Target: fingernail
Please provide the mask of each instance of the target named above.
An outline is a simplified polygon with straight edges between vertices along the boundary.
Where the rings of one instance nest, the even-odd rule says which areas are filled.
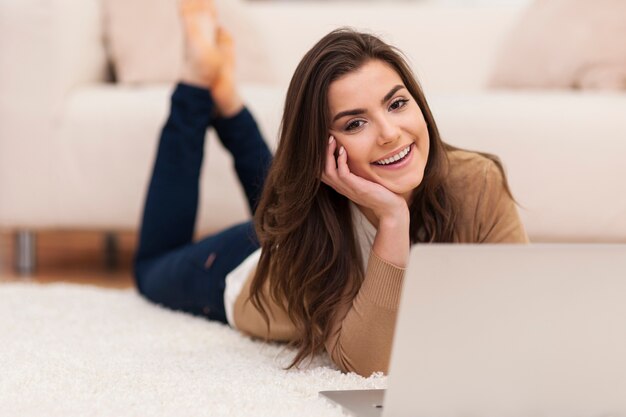
[[[344,152],[344,148],[345,147],[341,146],[339,151],[339,155],[342,155]]]
[[[334,137],[331,135],[329,138],[329,144],[330,144],[334,141]]]

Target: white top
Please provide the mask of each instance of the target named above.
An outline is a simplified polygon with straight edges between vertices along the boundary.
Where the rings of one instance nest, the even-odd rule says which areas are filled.
[[[234,317],[234,304],[242,289],[248,277],[256,267],[260,258],[261,252],[260,248],[251,254],[236,268],[226,276],[226,282],[224,294],[224,303],[227,320],[231,327],[235,328]],[[355,204],[351,202],[350,205],[353,222],[357,238],[358,245],[360,249],[363,262],[363,270],[366,271],[370,253],[377,230],[362,213]]]

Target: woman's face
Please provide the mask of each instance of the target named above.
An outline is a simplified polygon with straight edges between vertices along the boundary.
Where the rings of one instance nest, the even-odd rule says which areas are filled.
[[[387,64],[378,60],[371,60],[357,70],[342,77],[331,83],[328,94],[331,122],[330,132],[347,153],[348,165],[352,173],[361,177],[379,184],[409,200],[413,190],[421,183],[429,152],[429,136],[427,126],[419,106],[404,85],[399,75]]]

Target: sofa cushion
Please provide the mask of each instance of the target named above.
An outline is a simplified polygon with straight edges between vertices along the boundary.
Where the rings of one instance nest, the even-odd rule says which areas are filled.
[[[55,153],[50,159],[54,161],[57,177],[63,179],[54,190],[53,198],[33,207],[39,213],[35,218],[43,223],[52,222],[59,227],[114,229],[136,229],[140,223],[141,212],[157,149],[160,132],[167,118],[172,85],[156,84],[148,86],[118,86],[110,83],[80,88],[69,95],[62,118],[58,121],[59,135],[54,147]],[[197,229],[201,233],[218,230],[249,218],[243,192],[232,167],[232,158],[218,141],[214,129],[208,129],[201,178],[201,188]],[[240,93],[253,114],[270,149],[275,149],[282,104],[280,99],[286,93],[281,89],[261,86],[243,85]]]
[[[567,91],[498,92],[435,94],[428,97],[430,105],[445,142],[464,148],[494,153],[501,157],[507,171],[512,191],[520,206],[520,214],[532,241],[622,241],[626,235],[626,194],[621,191],[626,171],[622,156],[626,154],[626,120],[622,116],[626,108],[626,96],[608,93],[575,93]],[[53,197],[31,208],[33,218],[44,223],[53,221],[60,227],[88,227],[134,229],[138,226],[160,131],[167,116],[171,86],[132,87],[107,85],[80,88],[69,96],[60,124],[61,132],[49,159],[55,162],[57,183]],[[232,160],[210,128],[205,149],[197,230],[201,232],[217,230],[249,217],[241,189],[232,168]],[[243,85],[241,92],[271,148],[275,150],[285,90],[277,87]]]
[[[626,26],[623,21],[626,14],[626,3],[622,0],[535,0],[521,17],[501,47],[489,84],[493,87],[571,88],[594,89],[626,89],[626,50],[624,42],[626,38]]]
[[[172,82],[178,79],[183,56],[183,34],[176,0],[103,0],[104,35],[117,82],[136,84],[155,82]],[[240,0],[215,0],[220,22],[234,35],[237,55],[237,76],[241,81],[252,82],[266,82],[271,80],[268,58],[263,48],[262,35],[247,16],[246,10]]]
[[[443,139],[450,144],[467,149],[494,153],[500,157],[505,167],[513,194],[520,206],[520,214],[532,242],[587,242],[604,241],[624,242],[626,235],[626,193],[621,192],[626,172],[622,157],[626,154],[626,141],[615,132],[626,132],[626,119],[621,116],[626,110],[626,96],[612,92],[528,91],[495,91],[471,94],[463,93],[430,96],[429,103]]]

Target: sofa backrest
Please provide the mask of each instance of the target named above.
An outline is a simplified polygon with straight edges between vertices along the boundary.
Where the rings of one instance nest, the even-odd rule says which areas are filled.
[[[519,6],[438,6],[424,2],[365,2],[343,1],[334,2],[304,1],[300,2],[269,1],[247,3],[246,8],[251,22],[258,26],[254,30],[262,35],[258,42],[265,48],[278,84],[287,85],[297,64],[308,49],[325,34],[338,27],[349,26],[374,33],[404,52],[426,91],[469,91],[481,89],[485,84],[494,61],[494,57],[502,39],[512,25],[520,10]]]

